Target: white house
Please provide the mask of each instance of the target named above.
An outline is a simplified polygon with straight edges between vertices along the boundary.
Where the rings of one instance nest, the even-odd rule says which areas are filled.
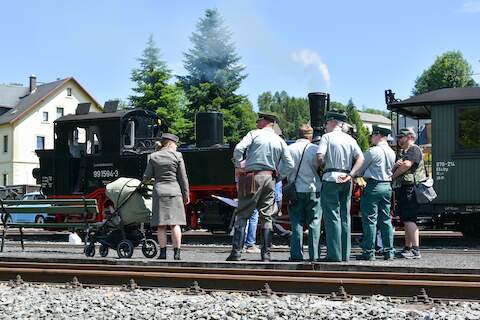
[[[361,120],[362,120],[366,128],[367,128],[370,134],[372,131],[372,126],[375,125],[386,128],[391,129],[392,125],[392,121],[388,118],[380,114],[367,113],[363,112],[359,112]]]
[[[55,119],[64,115],[74,114],[78,103],[91,102],[91,112],[101,112],[101,106],[74,78],[70,77],[52,82],[37,85],[37,78],[31,75],[28,87],[12,85],[0,85],[0,185],[36,184],[31,171],[39,166],[39,160],[35,153],[35,149],[53,149],[54,144],[53,129],[53,123]]]

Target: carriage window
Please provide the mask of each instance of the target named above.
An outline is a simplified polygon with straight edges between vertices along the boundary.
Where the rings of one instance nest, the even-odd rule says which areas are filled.
[[[459,108],[457,114],[457,127],[458,125],[457,134],[457,149],[462,152],[480,152],[480,105],[475,107],[467,107]]]
[[[128,148],[132,148],[134,147],[135,139],[135,122],[133,121],[129,121],[127,124],[127,125],[123,139],[123,143],[124,147]]]

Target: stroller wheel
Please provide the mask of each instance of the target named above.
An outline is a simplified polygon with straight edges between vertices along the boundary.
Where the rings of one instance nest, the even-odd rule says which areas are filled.
[[[117,253],[120,258],[130,258],[132,257],[134,248],[132,242],[129,240],[124,240],[120,242],[117,247]]]
[[[92,243],[86,243],[84,248],[84,252],[85,256],[89,257],[93,257],[95,254],[95,245]]]
[[[101,246],[100,244],[99,252],[101,257],[105,257],[108,256],[109,250],[108,246],[102,244]]]
[[[156,242],[155,241],[151,239],[148,239],[144,241],[142,245],[142,251],[143,255],[147,258],[153,258],[157,255],[158,251],[158,247]]]

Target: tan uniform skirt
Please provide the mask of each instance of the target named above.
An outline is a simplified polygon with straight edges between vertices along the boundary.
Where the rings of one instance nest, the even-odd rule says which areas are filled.
[[[153,195],[153,204],[151,222],[151,226],[178,225],[186,225],[186,218],[184,205],[183,203],[183,199],[181,195],[175,196],[157,196]]]

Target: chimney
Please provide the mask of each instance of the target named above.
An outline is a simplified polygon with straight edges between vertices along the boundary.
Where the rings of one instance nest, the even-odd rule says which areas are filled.
[[[324,121],[326,112],[330,109],[330,97],[328,93],[318,92],[310,92],[308,96],[310,111],[310,121],[311,125],[314,130],[314,139],[323,135],[324,131]]]
[[[37,79],[35,75],[31,75],[29,78],[29,92],[32,93],[37,87]]]

